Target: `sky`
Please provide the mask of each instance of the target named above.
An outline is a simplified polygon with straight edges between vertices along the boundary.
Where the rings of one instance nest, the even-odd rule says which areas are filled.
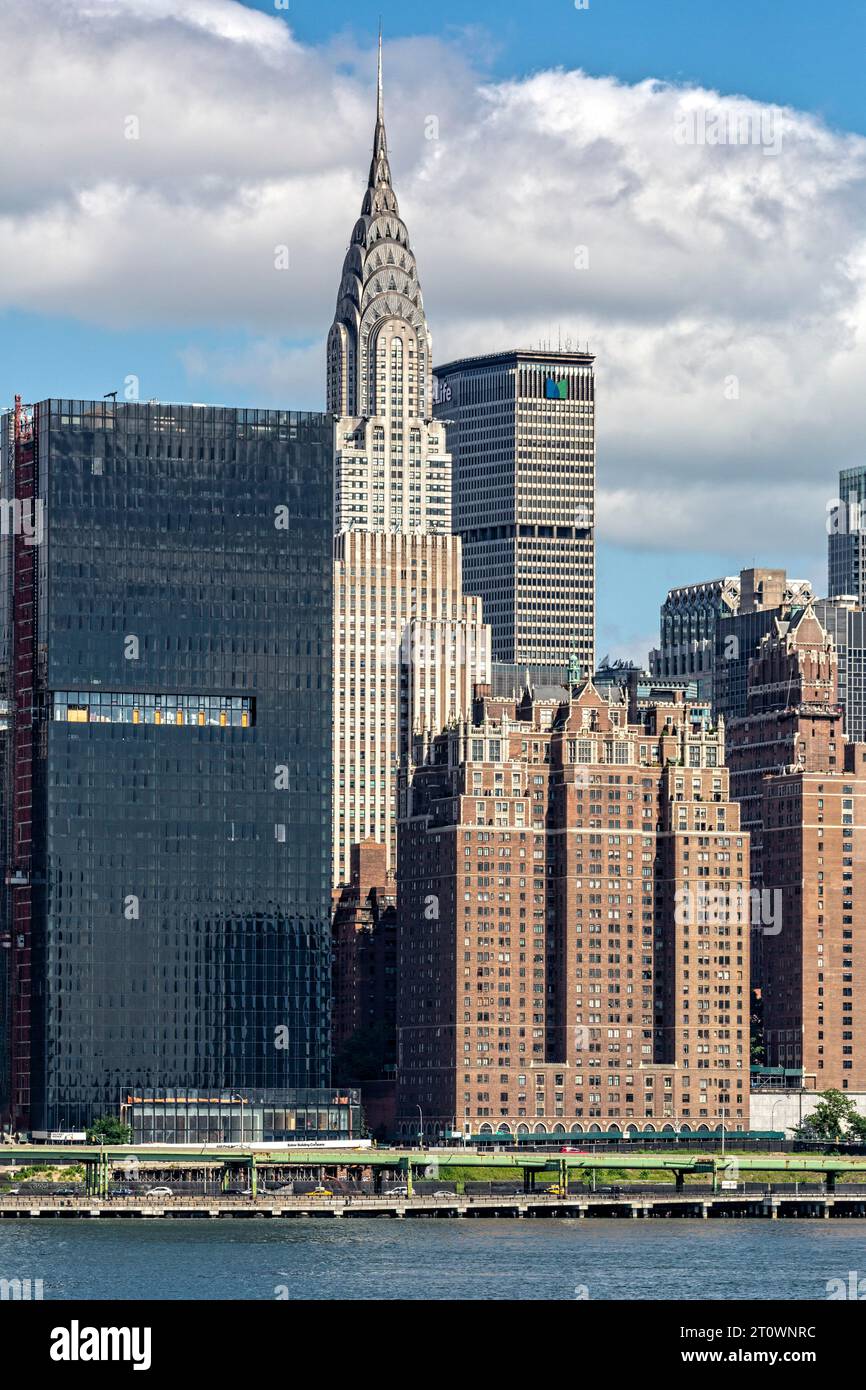
[[[396,4],[260,0],[0,0],[5,79],[0,89],[0,404],[52,396],[97,397],[135,382],[143,398],[316,409],[324,407],[324,350],[344,254],[365,185],[373,129],[376,28],[384,20],[386,114],[394,184],[417,258],[436,360],[568,337],[596,352],[598,381],[598,655],[645,660],[667,589],[767,563],[826,589],[826,508],[836,495],[838,469],[862,464],[866,398],[866,106],[861,95],[866,9],[859,0],[728,0],[724,5],[618,0]]]

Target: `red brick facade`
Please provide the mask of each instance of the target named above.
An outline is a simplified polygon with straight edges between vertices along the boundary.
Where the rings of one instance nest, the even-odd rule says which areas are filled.
[[[407,1138],[422,1120],[429,1136],[450,1132],[560,1130],[748,1127],[748,920],[749,846],[729,797],[723,735],[680,699],[629,710],[625,701],[608,703],[588,681],[574,698],[549,688],[518,703],[496,700],[480,689],[472,717],[438,736],[417,739],[401,780],[399,848],[398,1123]]]
[[[372,840],[351,846],[351,881],[334,894],[335,906],[332,927],[332,1034],[335,1084],[360,1086],[367,1122],[372,1132],[389,1133],[393,1130],[394,1088],[396,1057],[395,1034],[396,998],[396,887],[386,868],[386,846]]]
[[[762,998],[766,1065],[801,1069],[809,1087],[866,1090],[866,1018],[856,990],[866,961],[866,746],[846,743],[837,692],[837,664],[831,641],[808,607],[795,622],[777,624],[750,665],[748,716],[731,723],[728,730],[732,793],[741,799],[744,825],[752,831],[753,886],[765,905],[753,939],[754,976]]]

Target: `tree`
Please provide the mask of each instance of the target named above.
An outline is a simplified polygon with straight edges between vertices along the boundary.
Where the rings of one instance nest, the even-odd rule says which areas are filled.
[[[386,1075],[390,1030],[383,1019],[360,1026],[335,1053],[333,1064],[334,1084],[347,1086],[370,1080],[384,1079]]]
[[[763,1003],[759,990],[752,993],[750,1020],[750,1056],[752,1065],[758,1066],[764,1063],[765,1056],[765,1048],[763,1010]]]
[[[859,1123],[860,1119],[853,1101],[840,1090],[830,1089],[823,1093],[815,1109],[794,1131],[795,1137],[805,1140],[837,1142],[847,1136],[846,1131]]]
[[[114,1116],[106,1115],[96,1120],[86,1133],[87,1143],[92,1144],[104,1143],[125,1144],[132,1143],[132,1128]]]

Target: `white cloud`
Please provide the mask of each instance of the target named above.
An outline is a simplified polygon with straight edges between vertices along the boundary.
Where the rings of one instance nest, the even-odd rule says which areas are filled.
[[[866,140],[828,129],[808,113],[762,108],[746,99],[647,81],[633,86],[568,71],[542,72],[521,81],[487,84],[473,71],[473,49],[416,38],[387,45],[386,104],[395,183],[417,254],[438,359],[569,335],[597,351],[601,530],[613,541],[651,548],[774,550],[822,556],[824,507],[839,467],[862,461],[866,311]],[[109,327],[239,328],[250,336],[245,357],[189,353],[185,364],[200,394],[225,397],[233,384],[261,381],[264,397],[311,405],[334,303],[341,261],[361,199],[372,130],[373,56],[344,37],[321,49],[303,47],[283,21],[223,0],[70,0],[58,7],[0,0],[6,38],[0,109],[5,135],[0,147],[0,306],[67,314]],[[679,136],[693,112],[696,131],[751,121],[752,144],[683,144]],[[275,247],[289,246],[290,269],[274,270]]]

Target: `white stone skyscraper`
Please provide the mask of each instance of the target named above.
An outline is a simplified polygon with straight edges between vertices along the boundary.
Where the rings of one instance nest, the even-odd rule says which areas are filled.
[[[432,419],[432,346],[413,254],[391,182],[383,110],[380,38],[377,114],[368,186],[344,261],[335,317],[328,339],[327,406],[339,419],[336,441],[335,512],[337,529],[451,531],[451,460],[446,450],[444,425]]]
[[[391,183],[383,110],[381,41],[380,37],[376,125],[368,185],[345,259],[327,351],[327,403],[335,417],[335,542],[333,882],[349,880],[351,844],[371,838],[386,844],[388,867],[395,868],[397,771],[412,730],[438,732],[445,723],[468,712],[473,683],[490,680],[491,636],[482,620],[480,599],[463,596],[461,540],[451,533],[451,461],[445,446],[445,425],[432,419],[432,351],[414,257]]]

